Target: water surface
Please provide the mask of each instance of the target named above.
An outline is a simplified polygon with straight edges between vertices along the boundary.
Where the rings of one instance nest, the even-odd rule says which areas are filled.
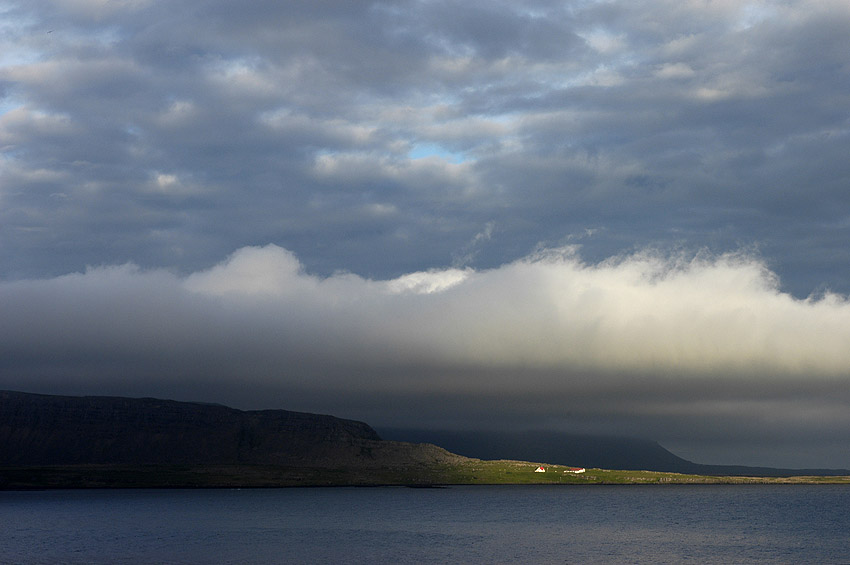
[[[378,488],[323,488],[232,490],[102,490],[21,492],[0,492],[0,563],[303,563],[320,561],[346,563],[485,563],[612,563],[846,563],[850,561],[850,487],[843,485],[682,485],[674,486],[476,486],[439,489]]]

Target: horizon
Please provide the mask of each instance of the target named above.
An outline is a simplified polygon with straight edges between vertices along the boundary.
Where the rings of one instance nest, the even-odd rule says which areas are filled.
[[[849,4],[836,1],[673,2],[669,0],[552,2],[402,1],[255,2],[6,0],[0,11],[0,388],[55,394],[159,397],[253,409],[276,408],[358,419],[376,427],[573,431],[648,437],[689,461],[791,468],[850,468],[850,182]]]

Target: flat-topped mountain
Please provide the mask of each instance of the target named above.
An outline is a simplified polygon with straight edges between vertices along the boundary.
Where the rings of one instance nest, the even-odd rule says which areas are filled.
[[[365,423],[328,416],[279,410],[243,411],[219,405],[144,398],[55,396],[6,391],[0,391],[0,466],[31,466],[97,464],[124,465],[269,465],[319,468],[326,467],[371,468],[457,460],[461,458],[435,446],[385,441]]]
[[[530,484],[718,482],[736,481],[693,475],[671,476],[671,472],[731,476],[845,475],[849,473],[697,465],[678,458],[653,442],[615,438],[595,438],[538,432],[511,434],[464,433],[424,434],[387,430],[388,436],[407,441],[387,441],[365,423],[328,416],[280,410],[244,411],[219,405],[144,398],[54,396],[0,390],[0,490],[40,488],[257,487],[341,485]],[[539,463],[563,466],[543,475],[534,471]],[[564,465],[588,467],[589,472],[574,476]],[[464,455],[457,455],[431,443],[438,443]],[[626,470],[606,471],[590,467],[614,467]],[[850,478],[838,477],[835,481],[847,482]]]

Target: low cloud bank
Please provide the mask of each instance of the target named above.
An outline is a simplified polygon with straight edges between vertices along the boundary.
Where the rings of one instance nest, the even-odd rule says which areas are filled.
[[[0,282],[0,387],[24,390],[177,396],[253,407],[269,406],[340,413],[380,423],[475,425],[500,420],[539,425],[572,425],[665,435],[673,439],[749,435],[758,443],[772,429],[785,438],[849,428],[847,387],[850,364],[850,304],[846,297],[830,294],[799,300],[780,290],[776,276],[757,258],[745,254],[673,256],[642,252],[588,265],[574,248],[549,249],[493,270],[451,269],[414,273],[391,280],[370,280],[346,272],[323,278],[309,275],[290,251],[271,245],[243,248],[213,268],[183,277],[161,270],[142,270],[132,265],[98,267],[52,279]],[[675,431],[670,424],[688,422]]]
[[[573,370],[582,369],[622,372],[665,372],[683,377],[731,371],[745,375],[792,377],[800,375],[840,377],[850,372],[850,306],[846,298],[832,293],[802,301],[780,291],[776,276],[758,259],[745,255],[670,257],[644,252],[591,265],[584,263],[574,247],[548,250],[489,271],[450,269],[413,273],[389,281],[373,281],[345,273],[322,279],[305,274],[298,260],[285,249],[271,246],[241,249],[221,265],[174,282],[190,300],[204,299],[228,310],[248,327],[255,316],[282,333],[309,335],[315,354],[345,362],[351,348],[369,348],[377,364],[390,352],[401,361],[453,366],[520,367]],[[285,340],[275,345],[286,350]]]

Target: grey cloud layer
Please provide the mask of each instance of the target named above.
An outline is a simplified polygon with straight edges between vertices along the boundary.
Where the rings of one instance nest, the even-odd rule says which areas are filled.
[[[847,440],[850,361],[850,302],[836,294],[802,301],[778,290],[775,276],[760,261],[744,256],[665,257],[640,253],[596,265],[585,264],[572,248],[549,250],[492,270],[450,269],[411,273],[392,280],[370,280],[348,273],[322,278],[307,274],[293,253],[275,246],[242,249],[217,266],[182,277],[160,270],[145,271],[131,265],[103,267],[50,279],[0,284],[5,323],[0,331],[1,387],[91,392],[93,386],[113,394],[155,394],[236,401],[250,407],[277,405],[370,418],[374,423],[476,426],[491,425],[494,412],[503,424],[646,434],[699,452],[698,443],[731,441],[739,450],[778,440],[796,445]],[[828,450],[820,454],[825,464],[850,464]]]
[[[6,2],[2,69],[0,261],[5,278],[59,275],[91,264],[132,262],[189,271],[208,266],[240,246],[273,242],[296,251],[311,271],[328,275],[338,268],[380,278],[450,264],[488,224],[493,237],[473,258],[478,266],[493,267],[526,255],[540,244],[557,246],[590,229],[596,235],[584,241],[586,257],[597,260],[648,245],[727,251],[755,244],[798,297],[823,288],[848,292],[847,178],[850,15],[844,2],[367,2],[111,2]]]

